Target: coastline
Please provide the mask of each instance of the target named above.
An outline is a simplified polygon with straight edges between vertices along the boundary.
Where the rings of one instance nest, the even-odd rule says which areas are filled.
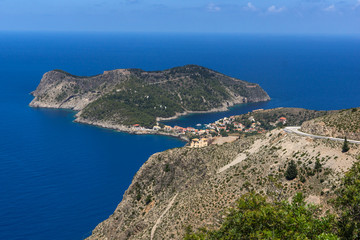
[[[147,134],[150,135],[160,135],[174,137],[186,142],[189,142],[189,138],[182,134],[160,131],[142,127],[136,127],[119,124],[97,121],[92,121],[84,119],[79,116],[80,110],[72,108],[61,107],[61,105],[49,104],[37,101],[32,100],[29,105],[30,107],[35,108],[46,108],[51,109],[70,110],[75,112],[75,118],[73,122],[90,125],[94,126],[113,130],[126,133],[132,134],[143,135]],[[230,107],[243,104],[248,103],[247,98],[244,102],[242,97],[229,102],[223,103],[223,106],[215,108],[205,111],[185,111],[181,113],[177,113],[173,116],[168,118],[158,117],[156,118],[156,122],[167,121],[174,120],[182,116],[185,116],[191,114],[203,114],[217,112],[224,112],[228,111]],[[263,99],[258,99],[250,102],[265,102],[271,100],[271,97]]]
[[[167,121],[174,120],[182,116],[185,116],[191,114],[202,114],[218,112],[224,112],[228,111],[230,107],[232,107],[243,104],[247,103],[266,102],[271,100],[270,96],[269,98],[264,100],[264,99],[248,102],[241,101],[237,101],[227,102],[227,104],[223,104],[223,106],[222,107],[214,108],[204,111],[185,111],[181,113],[176,113],[174,116],[166,118],[161,117],[157,117],[156,120],[158,122],[163,121]]]
[[[228,107],[222,106],[224,107],[215,108],[210,110],[204,111],[185,111],[181,113],[176,113],[174,116],[166,118],[161,117],[157,117],[156,120],[158,122],[163,121],[167,121],[174,120],[182,116],[185,116],[191,114],[203,114],[217,112],[224,112],[229,110]],[[237,105],[239,105],[243,103],[239,103],[229,106],[230,107]]]
[[[107,123],[101,122],[96,122],[83,119],[79,118],[76,118],[73,122],[90,125],[94,126],[113,130],[117,131],[131,134],[144,135],[148,134],[149,135],[160,135],[174,137],[181,139],[183,141],[189,142],[189,140],[185,135],[172,133],[153,130],[154,129],[140,128],[140,129],[135,127],[118,124]]]

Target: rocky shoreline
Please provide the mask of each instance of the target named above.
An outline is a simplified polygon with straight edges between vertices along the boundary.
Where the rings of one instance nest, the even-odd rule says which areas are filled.
[[[172,133],[159,131],[151,129],[141,127],[141,128],[130,126],[123,125],[119,124],[106,123],[97,121],[97,122],[84,119],[80,118],[77,118],[73,121],[75,122],[94,126],[113,130],[126,133],[132,134],[143,135],[147,134],[156,135],[161,135],[175,137],[187,142],[190,140],[185,136],[181,134]]]
[[[73,121],[75,122],[94,126],[113,130],[126,133],[132,134],[143,135],[147,134],[169,136],[178,138],[189,143],[189,139],[185,135],[177,133],[160,131],[152,129],[141,127],[136,127],[119,124],[114,123],[97,121],[93,121],[85,119],[80,116],[81,111],[76,108],[63,107],[60,105],[52,104],[48,104],[43,102],[35,101],[35,98],[29,105],[30,107],[39,108],[60,109],[78,111],[75,117],[77,118]],[[242,97],[237,99],[224,103],[222,107],[214,108],[207,111],[185,111],[181,113],[177,113],[173,116],[168,118],[157,117],[156,120],[157,122],[174,120],[182,116],[185,116],[191,114],[203,114],[217,112],[223,112],[228,111],[230,107],[246,103]],[[258,100],[263,102],[263,99]]]

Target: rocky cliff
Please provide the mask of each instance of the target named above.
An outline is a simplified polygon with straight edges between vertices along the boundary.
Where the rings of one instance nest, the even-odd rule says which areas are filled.
[[[77,121],[100,125],[126,125],[139,124],[146,127],[152,127],[158,118],[169,118],[177,115],[195,111],[200,112],[219,110],[225,110],[231,105],[250,102],[266,101],[270,99],[268,95],[259,85],[239,80],[200,66],[191,65],[160,71],[145,71],[138,69],[121,69],[105,72],[99,75],[88,77],[75,76],[60,70],[51,71],[45,74],[36,90],[32,92],[34,99],[29,105],[33,107],[64,108],[80,111],[77,115]]]
[[[360,140],[360,108],[353,108],[345,110],[336,111],[321,117],[308,121],[304,122],[301,126],[301,130],[304,132],[316,135],[341,138],[347,137],[349,139],[356,140]]]
[[[190,225],[196,228],[201,227],[216,228],[222,221],[228,207],[232,206],[241,195],[250,191],[255,191],[275,199],[288,199],[298,191],[305,193],[308,202],[322,204],[327,208],[327,200],[334,195],[334,191],[339,184],[339,179],[352,164],[359,154],[359,147],[353,145],[348,153],[341,153],[341,143],[322,140],[316,140],[286,133],[279,128],[266,134],[246,138],[222,145],[213,145],[199,149],[191,149],[186,147],[173,149],[152,155],[134,177],[131,185],[125,193],[121,202],[111,216],[96,227],[89,239],[182,239],[186,227]],[[299,174],[294,180],[289,181],[285,179],[284,173],[290,160],[296,161]],[[315,163],[318,159],[321,164],[321,169],[315,170]]]

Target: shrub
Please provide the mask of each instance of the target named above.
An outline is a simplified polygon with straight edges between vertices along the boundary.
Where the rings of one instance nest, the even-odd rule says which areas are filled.
[[[349,151],[350,149],[347,138],[346,136],[342,147],[342,152],[344,153]]]
[[[195,233],[188,227],[186,232],[185,239],[188,240],[212,239],[210,240],[221,239],[308,239],[339,239],[333,234],[335,227],[335,219],[331,214],[324,217],[317,217],[318,207],[306,205],[303,195],[300,193],[294,196],[292,203],[284,202],[277,202],[271,203],[267,202],[265,197],[259,194],[251,193],[242,196],[238,201],[235,209],[231,209],[229,213],[219,230],[209,230],[202,228]]]
[[[315,171],[319,171],[322,167],[322,164],[321,164],[319,159],[317,159],[315,163],[314,171],[315,169]]]
[[[292,180],[296,178],[298,174],[297,168],[295,163],[294,160],[291,160],[285,173],[285,176],[287,180]]]
[[[148,195],[145,200],[145,204],[148,205],[152,200],[152,196],[150,195]]]
[[[340,231],[340,235],[344,237],[344,239],[359,239],[360,235],[360,164],[356,163],[352,168],[345,176],[343,180],[343,187],[337,192],[338,196],[336,200],[336,205],[340,211],[339,227]]]

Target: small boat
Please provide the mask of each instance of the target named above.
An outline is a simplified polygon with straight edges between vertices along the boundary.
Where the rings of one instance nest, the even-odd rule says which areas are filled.
[[[199,123],[195,125],[198,127],[201,127],[203,125]]]

